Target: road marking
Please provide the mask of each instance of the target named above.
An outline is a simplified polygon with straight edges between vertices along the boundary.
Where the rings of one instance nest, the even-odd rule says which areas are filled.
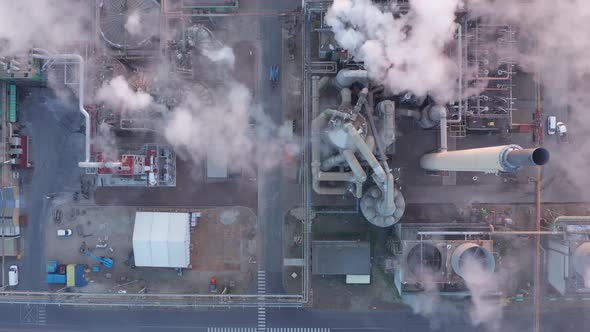
[[[37,325],[46,325],[46,306],[44,305],[39,305],[38,309],[37,310],[37,314],[38,318]]]
[[[229,327],[211,327],[207,329],[207,332],[255,332],[257,331],[256,328],[243,328],[237,327],[239,328]]]
[[[269,328],[268,327],[267,332],[330,332],[330,328]]]
[[[266,308],[264,302],[264,296],[258,297],[259,303],[257,321],[258,325],[257,326],[257,332],[267,332],[266,325]],[[259,269],[257,276],[257,290],[259,295],[264,295],[266,292],[266,274],[265,270]]]

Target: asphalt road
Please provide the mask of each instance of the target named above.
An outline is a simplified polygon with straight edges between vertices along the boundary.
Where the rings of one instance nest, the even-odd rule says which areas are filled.
[[[284,293],[282,282],[283,254],[283,223],[285,207],[281,205],[284,187],[280,184],[283,180],[281,167],[274,167],[270,168],[258,167],[258,174],[259,187],[258,194],[258,210],[259,224],[264,234],[264,249],[262,269],[266,270],[266,292],[273,294]],[[257,94],[257,100],[262,106],[266,115],[277,126],[283,122],[283,99],[285,84],[281,80],[283,64],[282,43],[282,30],[283,18],[276,16],[264,16],[258,18],[260,47],[260,77]],[[296,9],[299,3],[295,1],[281,0],[258,0],[256,9],[261,12],[276,12]],[[276,64],[280,65],[278,86],[271,86],[268,76],[269,67]]]
[[[113,308],[83,308],[48,306],[0,305],[0,331],[124,331],[128,332],[141,331],[213,331],[212,327],[227,328],[223,331],[243,332],[256,331],[257,323],[257,310],[253,308],[243,309],[190,310],[184,311],[162,310],[133,310]],[[297,328],[296,332],[315,332],[322,328],[332,331],[402,331],[407,332],[446,331],[462,332],[475,331],[480,332],[490,330],[482,326],[473,326],[469,321],[468,314],[461,314],[451,317],[439,317],[435,320],[430,320],[406,310],[400,310],[392,312],[380,311],[324,311],[289,308],[290,309],[266,309],[266,330],[281,328]],[[590,323],[590,307],[574,308],[570,306],[553,304],[550,311],[543,313],[541,324],[542,332],[554,332],[585,331]],[[526,304],[522,304],[518,307],[505,309],[501,324],[497,331],[518,332],[532,331],[531,316]]]
[[[50,193],[71,192],[79,187],[79,176],[81,172],[76,163],[83,158],[83,141],[84,137],[79,131],[82,118],[75,106],[75,98],[69,94],[67,102],[61,102],[49,88],[29,88],[33,95],[19,103],[19,115],[21,123],[26,127],[22,130],[32,139],[31,147],[29,153],[35,167],[26,174],[22,184],[21,201],[22,208],[21,213],[28,214],[28,225],[23,229],[24,243],[23,258],[18,264],[20,269],[18,289],[37,290],[44,289],[45,235],[45,226],[49,219],[49,203],[45,196]],[[25,93],[26,89],[21,89],[21,94]]]

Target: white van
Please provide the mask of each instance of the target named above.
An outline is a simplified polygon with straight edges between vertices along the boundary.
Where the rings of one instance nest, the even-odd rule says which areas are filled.
[[[548,116],[547,119],[547,133],[550,135],[554,135],[556,132],[557,123],[556,118],[555,116]]]
[[[9,286],[17,286],[19,282],[18,267],[19,266],[13,265],[9,267]]]

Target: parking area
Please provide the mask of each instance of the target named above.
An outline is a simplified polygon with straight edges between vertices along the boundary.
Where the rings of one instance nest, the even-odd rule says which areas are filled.
[[[200,213],[197,225],[191,228],[190,237],[190,265],[188,269],[182,269],[147,267],[135,267],[132,256],[134,223],[137,207],[103,207],[69,201],[55,197],[46,232],[46,257],[48,261],[57,260],[59,265],[76,264],[85,264],[85,277],[88,285],[81,287],[67,287],[63,284],[48,284],[49,290],[72,292],[185,294],[200,294],[209,293],[210,278],[216,277],[219,287],[216,292],[245,293],[254,278],[256,269],[257,241],[256,217],[250,209],[239,207],[202,209],[149,210],[161,212],[183,212]],[[111,258],[115,264],[109,269],[95,259],[83,254],[85,248],[94,256]],[[66,236],[58,236],[58,229],[62,233]]]

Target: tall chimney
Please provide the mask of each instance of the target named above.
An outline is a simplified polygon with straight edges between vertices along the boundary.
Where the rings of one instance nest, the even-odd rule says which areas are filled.
[[[430,153],[423,156],[420,161],[421,167],[427,170],[434,171],[476,171],[489,173],[500,172],[513,172],[518,170],[524,166],[539,166],[547,163],[550,156],[548,150],[541,148],[524,149],[517,145],[512,144],[510,145],[498,146],[452,151],[445,151],[437,153]]]

